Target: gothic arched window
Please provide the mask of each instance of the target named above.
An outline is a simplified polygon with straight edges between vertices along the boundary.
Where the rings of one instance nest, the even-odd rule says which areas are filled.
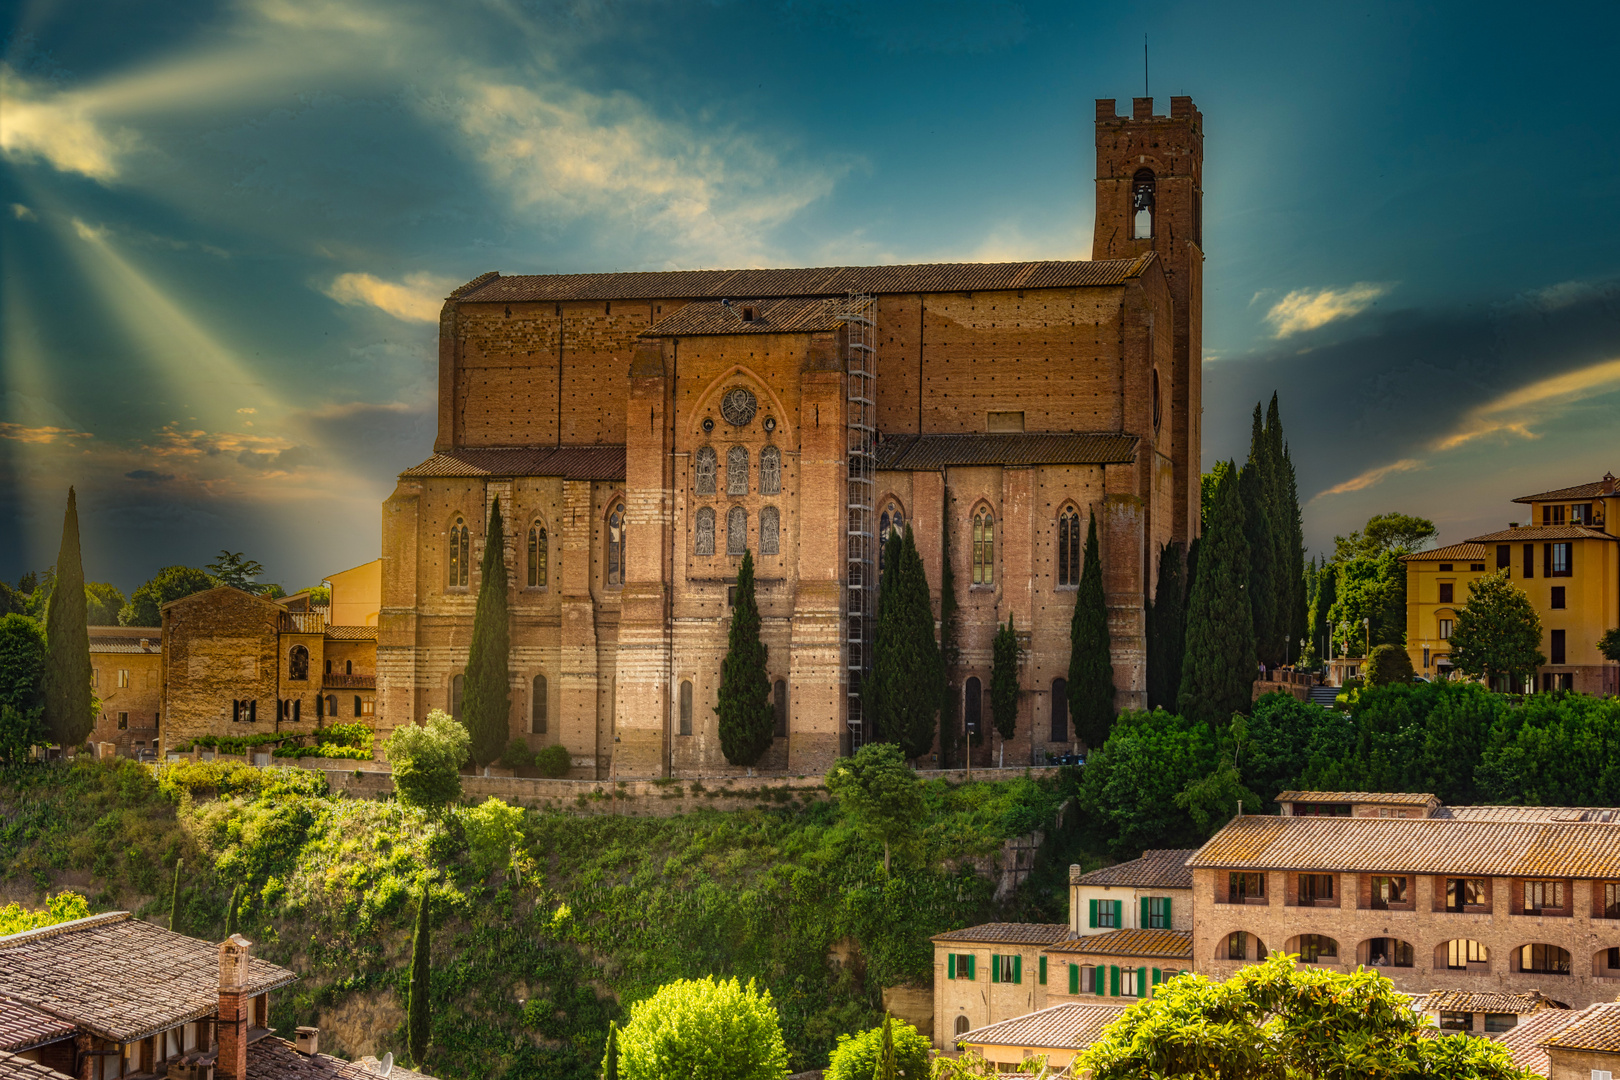
[[[1058,533],[1057,570],[1057,582],[1059,586],[1078,586],[1081,572],[1081,547],[1078,511],[1072,507],[1065,507],[1060,514]]]
[[[309,670],[310,658],[308,650],[303,644],[293,645],[289,655],[289,681],[307,681],[309,677]]]
[[[765,495],[778,495],[781,491],[781,452],[776,446],[767,446],[760,453],[760,494]]]
[[[624,584],[626,567],[625,562],[626,552],[625,548],[626,535],[625,507],[622,502],[612,508],[607,520],[607,584],[616,586]]]
[[[779,538],[780,528],[779,509],[774,506],[767,506],[761,509],[759,524],[759,550],[762,555],[776,555],[780,553],[780,542]]]
[[[452,588],[465,588],[468,584],[468,570],[470,549],[468,528],[464,520],[458,516],[454,521],[450,529],[448,539],[448,585]]]
[[[326,700],[326,712],[328,716],[336,717],[338,710],[336,695],[327,695]]]
[[[1155,179],[1153,171],[1143,167],[1134,174],[1132,185],[1132,228],[1131,233],[1133,239],[1150,239],[1154,236],[1155,198]]]
[[[726,486],[728,496],[744,496],[748,494],[749,480],[749,470],[748,451],[743,446],[734,446],[728,449],[726,464]]]
[[[734,506],[728,511],[727,528],[727,555],[743,555],[747,548],[747,512],[742,506]]]
[[[975,511],[972,521],[972,564],[973,568],[972,585],[993,585],[994,569],[994,523],[993,516],[987,507]]]
[[[528,532],[527,547],[527,587],[538,588],[547,586],[547,567],[548,555],[546,530],[538,523],[534,523]]]
[[[904,527],[903,512],[894,500],[889,500],[880,515],[877,536],[878,569],[881,573],[885,563],[885,550],[890,533],[899,533],[903,535]]]
[[[717,475],[717,455],[715,449],[709,445],[698,448],[695,460],[695,490],[697,495],[716,495]]]
[[[543,734],[547,733],[548,713],[548,686],[545,674],[536,674],[532,681],[531,724],[531,734]]]
[[[714,509],[709,507],[703,507],[697,510],[694,552],[697,555],[715,555],[716,516]]]

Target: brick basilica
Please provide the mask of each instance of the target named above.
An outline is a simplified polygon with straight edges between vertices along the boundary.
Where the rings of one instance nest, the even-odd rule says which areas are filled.
[[[949,674],[964,722],[989,725],[990,644],[997,625],[1012,617],[1023,646],[1018,734],[1004,746],[991,734],[975,752],[975,764],[1024,764],[1073,745],[1064,699],[1071,616],[1087,523],[1098,519],[1119,706],[1144,704],[1145,613],[1163,543],[1197,535],[1200,475],[1202,118],[1189,97],[1174,97],[1167,117],[1142,97],[1125,118],[1110,100],[1097,101],[1094,247],[1091,261],[479,277],[451,293],[441,312],[437,435],[431,458],[404,473],[384,506],[377,693],[380,727],[422,720],[431,708],[459,711],[490,505],[500,498],[511,587],[511,731],[535,748],[561,742],[581,779],[728,774],[713,713],[730,618],[729,595],[744,549],[754,554],[778,736],[760,768],[817,773],[862,738],[858,677],[869,661],[878,538],[903,523],[913,527],[938,607],[943,559],[951,559],[960,611],[960,664]]]

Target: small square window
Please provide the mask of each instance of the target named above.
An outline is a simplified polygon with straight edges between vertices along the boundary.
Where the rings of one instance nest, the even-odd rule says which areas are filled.
[[[1470,563],[1470,571],[1475,572],[1483,572],[1486,568],[1486,563]]]
[[[1555,609],[1566,609],[1566,586],[1553,586],[1550,590],[1550,608]]]
[[[1453,564],[1449,563],[1441,563],[1438,567],[1439,572],[1453,572]]]

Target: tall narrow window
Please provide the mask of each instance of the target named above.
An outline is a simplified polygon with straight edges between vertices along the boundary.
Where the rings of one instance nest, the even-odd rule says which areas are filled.
[[[994,565],[994,523],[992,513],[985,508],[976,511],[972,520],[972,549],[973,571],[972,584],[977,585],[993,585]]]
[[[468,586],[469,544],[469,532],[464,519],[457,517],[451,527],[448,540],[448,585],[453,588],[463,588]]]
[[[353,695],[353,716],[357,718],[361,717],[363,713],[363,705],[362,698],[358,695]]]
[[[747,512],[742,506],[734,506],[728,511],[727,528],[727,555],[743,555],[747,548]]]
[[[548,729],[548,684],[545,674],[536,674],[532,681],[531,722],[531,734],[546,734]]]
[[[1058,534],[1058,585],[1063,586],[1078,586],[1081,570],[1081,555],[1080,522],[1078,511],[1072,507],[1066,509],[1060,514]]]
[[[680,685],[679,698],[678,734],[688,736],[692,734],[693,702],[693,683],[689,680],[683,680]]]
[[[775,445],[764,447],[760,455],[760,493],[764,495],[778,495],[781,491],[781,452]]]
[[[877,540],[878,567],[880,574],[884,566],[886,544],[891,533],[904,533],[904,514],[896,501],[890,499],[879,516]]]
[[[335,695],[327,695],[326,699],[326,711],[328,716],[336,717],[338,713],[338,709],[337,700]]]
[[[547,568],[548,554],[546,530],[536,522],[529,530],[527,541],[527,586],[531,588],[540,588],[547,586]]]
[[[1511,545],[1502,544],[1496,546],[1496,568],[1499,570],[1510,568],[1512,560],[1511,555]]]
[[[1549,632],[1549,663],[1559,665],[1566,664],[1566,630],[1556,629]]]
[[[623,585],[625,576],[625,506],[620,502],[614,506],[607,520],[608,533],[607,538],[607,581],[609,585]]]
[[[978,734],[980,727],[982,704],[982,684],[980,678],[972,677],[966,681],[964,692],[964,714],[966,730],[970,736]]]
[[[1143,167],[1134,174],[1132,188],[1132,239],[1151,239],[1154,235],[1155,197],[1155,178],[1152,170]]]
[[[779,679],[774,682],[773,693],[773,702],[775,726],[774,731],[774,738],[787,738],[789,729],[788,690],[786,681]]]
[[[464,684],[464,675],[457,674],[452,677],[450,689],[449,702],[452,719],[460,720],[462,715]]]
[[[715,495],[717,486],[717,455],[715,449],[709,445],[698,448],[695,461],[695,490],[698,495]]]
[[[778,507],[766,506],[760,511],[759,526],[759,550],[762,555],[776,555],[780,553],[780,520]]]
[[[696,520],[694,549],[695,555],[715,555],[716,514],[712,507],[702,507],[697,511]]]
[[[309,670],[310,656],[307,648],[301,644],[293,646],[289,655],[289,681],[306,681],[309,676]]]
[[[1049,741],[1055,743],[1067,743],[1069,739],[1067,688],[1066,678],[1058,678],[1053,680],[1051,688],[1051,727]]]
[[[744,496],[748,494],[749,486],[749,466],[747,449],[741,446],[733,446],[728,449],[726,461],[726,486],[728,496]]]

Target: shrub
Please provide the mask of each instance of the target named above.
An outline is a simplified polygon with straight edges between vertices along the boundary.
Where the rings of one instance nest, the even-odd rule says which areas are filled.
[[[882,1047],[883,1029],[881,1025],[855,1035],[839,1035],[823,1080],[866,1080],[874,1076]],[[931,1042],[907,1021],[891,1019],[892,1037],[896,1075],[911,1080],[928,1077]]]
[[[565,747],[559,744],[552,744],[535,753],[533,757],[533,763],[543,776],[551,778],[565,777],[572,767],[571,756]]]
[[[466,729],[441,710],[432,710],[425,725],[407,724],[394,730],[385,744],[385,755],[392,767],[396,793],[402,802],[426,808],[440,808],[458,799],[461,794],[460,766],[468,760],[470,738]]]
[[[678,980],[661,986],[651,997],[634,1005],[620,1038],[620,1075],[625,1080],[782,1080],[788,1059],[777,1013],[769,990],[758,990],[752,978],[745,986],[734,978],[726,981],[704,980]]]
[[[42,910],[29,910],[14,902],[0,909],[0,937],[6,936],[38,928],[87,917],[91,914],[85,897],[70,891],[64,891],[53,897],[48,896],[46,908]]]
[[[1369,655],[1366,666],[1366,679],[1369,686],[1380,687],[1394,683],[1403,683],[1411,681],[1414,673],[1413,665],[1404,646],[1393,644],[1384,644],[1375,647]]]
[[[241,762],[179,762],[160,766],[157,772],[159,789],[177,802],[182,792],[230,795],[289,794],[312,796],[326,795],[328,787],[324,774],[314,771],[283,768],[257,768]]]
[[[515,737],[510,740],[498,759],[498,763],[505,768],[516,769],[532,766],[534,762],[535,756],[529,749],[526,743],[522,738]]]
[[[468,809],[461,814],[474,864],[485,876],[496,870],[504,869],[510,864],[513,847],[521,840],[524,815],[522,810],[492,796],[479,806]]]

